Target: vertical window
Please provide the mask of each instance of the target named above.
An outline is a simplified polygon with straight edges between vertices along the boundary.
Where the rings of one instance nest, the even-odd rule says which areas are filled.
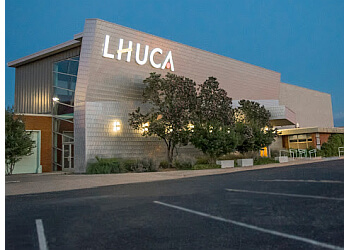
[[[52,107],[53,123],[53,170],[70,170],[74,168],[74,100],[77,77],[79,62],[79,57],[75,57],[53,63],[53,103]]]

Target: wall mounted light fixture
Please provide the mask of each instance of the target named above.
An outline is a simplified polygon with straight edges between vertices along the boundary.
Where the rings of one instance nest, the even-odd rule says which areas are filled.
[[[114,122],[113,129],[114,132],[117,132],[121,130],[121,123],[119,121],[115,121],[117,122]]]

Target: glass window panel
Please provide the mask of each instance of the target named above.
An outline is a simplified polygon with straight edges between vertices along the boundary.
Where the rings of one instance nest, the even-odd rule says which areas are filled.
[[[64,73],[68,73],[68,71],[69,61],[67,60],[63,60],[65,61],[56,62],[55,65],[55,71]]]
[[[68,74],[77,75],[78,69],[79,61],[69,61],[69,65]]]
[[[290,138],[288,139],[292,140],[296,140],[298,138],[297,135],[293,135],[288,137]]]
[[[68,89],[75,90],[76,81],[76,77],[74,76],[65,75],[65,74],[54,73],[55,80],[54,85],[55,86],[59,86],[57,87]]]
[[[54,88],[54,96],[58,98],[59,98],[58,102],[65,103],[71,105],[73,105],[74,101],[74,92],[57,88]]]
[[[300,134],[302,135],[298,135],[298,139],[306,139],[306,134]]]
[[[289,148],[294,149],[298,149],[298,144],[296,143],[290,143],[289,146]]]
[[[61,115],[70,114],[74,113],[74,109],[75,108],[71,107],[58,103],[57,101],[56,104],[54,106],[54,114],[57,115]]]

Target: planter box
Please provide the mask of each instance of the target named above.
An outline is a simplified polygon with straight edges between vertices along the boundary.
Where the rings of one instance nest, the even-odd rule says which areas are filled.
[[[251,159],[238,159],[237,161],[237,165],[243,167],[249,166],[253,166],[253,159],[249,158]]]
[[[288,162],[288,156],[282,156],[278,157],[274,157],[276,158],[274,159],[280,163],[283,163]]]
[[[234,160],[223,160],[219,161],[216,161],[216,164],[221,166],[221,168],[233,168],[234,166]]]

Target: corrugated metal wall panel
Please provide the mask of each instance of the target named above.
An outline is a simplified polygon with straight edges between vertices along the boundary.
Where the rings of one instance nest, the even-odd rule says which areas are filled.
[[[52,69],[53,71],[53,63],[61,60],[80,55],[80,46],[77,47],[66,51],[20,66],[16,68],[15,97],[15,104],[16,112],[20,113],[41,114],[47,114],[51,113],[51,107],[53,76]]]

